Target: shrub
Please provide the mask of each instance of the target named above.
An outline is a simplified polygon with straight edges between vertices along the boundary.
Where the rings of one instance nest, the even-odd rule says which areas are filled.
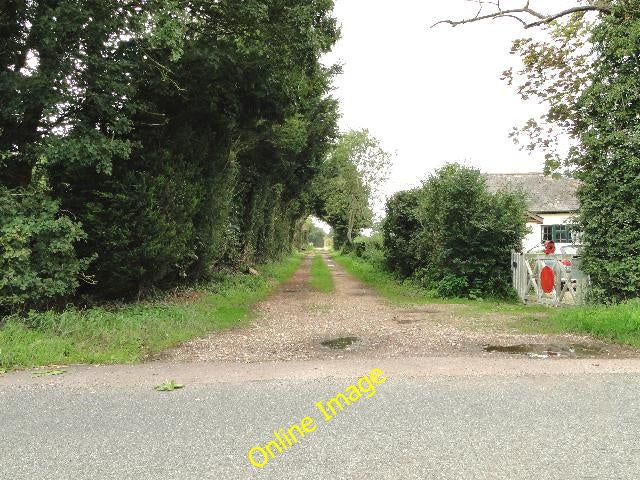
[[[477,170],[453,164],[442,168],[424,182],[423,186],[419,189],[396,195],[387,205],[387,212],[391,215],[384,224],[386,257],[388,265],[401,276],[412,276],[426,288],[444,297],[460,296],[467,297],[509,297],[512,292],[509,259],[511,250],[521,248],[521,242],[526,232],[524,197],[504,191],[492,194],[487,191],[484,176]]]
[[[420,224],[417,215],[417,208],[420,195],[420,189],[413,189],[399,192],[388,199],[386,206],[386,216],[383,223],[383,245],[385,262],[389,269],[397,273],[400,277],[405,278],[411,276],[417,268],[416,234],[419,230]]]
[[[370,236],[359,236],[354,239],[353,248],[353,252],[356,256],[364,259],[368,262],[374,265],[382,265],[384,261],[383,239],[381,233],[376,233]]]
[[[74,293],[79,285],[79,277],[87,269],[90,259],[77,257],[75,247],[77,243],[85,238],[85,234],[79,224],[60,212],[58,203],[42,192],[26,191],[17,192],[0,187],[0,270],[3,274],[0,278],[0,315],[26,308],[48,306],[54,302]]]

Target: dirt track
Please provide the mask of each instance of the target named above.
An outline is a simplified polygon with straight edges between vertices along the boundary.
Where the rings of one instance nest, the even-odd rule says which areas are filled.
[[[471,314],[465,305],[437,304],[414,307],[400,307],[391,305],[344,271],[341,267],[325,256],[334,276],[335,291],[329,295],[312,291],[309,286],[310,257],[305,258],[303,265],[290,281],[281,287],[278,292],[256,307],[256,320],[250,327],[238,328],[191,341],[160,356],[161,361],[176,362],[221,361],[246,363],[293,360],[354,359],[420,357],[507,357],[505,353],[488,353],[483,350],[484,345],[546,344],[553,345],[566,345],[577,344],[602,348],[602,353],[587,353],[588,357],[622,358],[639,356],[637,352],[618,346],[605,344],[586,337],[574,335],[527,335],[515,333],[501,326],[514,316],[488,313]],[[325,341],[345,337],[358,339],[345,349],[332,349],[321,344]]]

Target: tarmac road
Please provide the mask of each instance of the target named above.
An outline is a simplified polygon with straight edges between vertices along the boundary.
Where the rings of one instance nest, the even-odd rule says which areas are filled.
[[[636,360],[628,360],[627,368],[589,367],[571,360],[522,360],[511,369],[482,368],[491,359],[474,359],[481,374],[468,374],[453,366],[450,372],[442,372],[443,365],[456,359],[414,359],[411,369],[373,360],[356,363],[303,364],[299,371],[320,371],[316,376],[287,374],[267,376],[247,373],[262,367],[248,365],[244,376],[232,375],[219,365],[196,366],[194,375],[210,380],[187,383],[185,389],[161,393],[149,388],[158,381],[145,368],[161,367],[73,367],[62,377],[33,379],[26,371],[0,378],[0,478],[9,480],[118,479],[513,479],[636,479],[640,477],[640,372]],[[364,396],[326,422],[315,404],[335,396],[375,366],[384,369],[387,379],[370,399]],[[250,463],[247,454],[250,448],[270,442],[276,429],[286,429],[306,416],[313,417],[316,428],[259,469]],[[121,370],[126,382],[107,381]]]

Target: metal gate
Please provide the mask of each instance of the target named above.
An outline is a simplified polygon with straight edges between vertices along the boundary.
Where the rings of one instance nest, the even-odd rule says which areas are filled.
[[[519,297],[524,303],[537,303],[552,306],[564,306],[579,305],[584,303],[586,294],[590,284],[589,277],[580,270],[581,260],[579,256],[566,254],[520,253],[512,251],[511,257],[513,286]]]

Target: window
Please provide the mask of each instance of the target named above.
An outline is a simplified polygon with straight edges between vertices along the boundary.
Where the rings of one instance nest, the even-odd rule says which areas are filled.
[[[542,225],[542,242],[550,240],[556,243],[571,243],[573,240],[572,227],[568,225]]]

